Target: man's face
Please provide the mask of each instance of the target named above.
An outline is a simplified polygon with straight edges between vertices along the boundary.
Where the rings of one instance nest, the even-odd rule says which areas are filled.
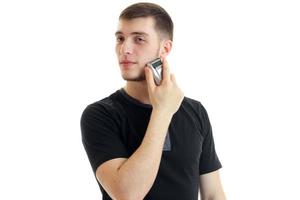
[[[141,81],[145,80],[144,68],[148,62],[160,56],[160,51],[162,43],[155,28],[155,23],[153,18],[149,17],[145,18],[137,18],[129,20],[120,20],[118,25],[118,29],[116,33],[116,54],[118,58],[121,74],[124,80],[131,81]]]

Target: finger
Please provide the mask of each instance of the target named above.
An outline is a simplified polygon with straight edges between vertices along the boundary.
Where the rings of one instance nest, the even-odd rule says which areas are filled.
[[[148,88],[149,89],[152,91],[154,90],[155,86],[155,84],[152,72],[150,68],[149,67],[145,67],[144,70],[145,70],[145,74],[147,82]]]
[[[170,71],[169,66],[165,58],[164,60],[163,58],[162,63],[162,76],[163,80],[161,81],[166,82],[170,81]]]

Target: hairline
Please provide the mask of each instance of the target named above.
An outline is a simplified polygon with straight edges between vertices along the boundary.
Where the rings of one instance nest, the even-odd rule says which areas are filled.
[[[152,18],[154,23],[154,29],[157,34],[159,40],[161,41],[165,40],[169,40],[173,41],[172,40],[168,35],[167,33],[162,33],[164,32],[160,30],[157,25],[157,20],[156,20],[154,15],[150,15],[148,16],[144,16],[131,18],[119,17],[119,21],[123,20],[126,21],[130,21],[135,19],[144,18],[144,19],[148,18]],[[120,33],[122,31],[118,31],[114,34]],[[142,33],[144,32],[142,31],[137,31]],[[145,33],[148,35],[150,34]]]

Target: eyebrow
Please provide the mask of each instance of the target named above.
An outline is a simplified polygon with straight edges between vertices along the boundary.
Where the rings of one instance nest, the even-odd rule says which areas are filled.
[[[138,32],[131,32],[130,35],[137,35],[148,36],[150,35],[144,32],[140,32],[136,31]],[[122,31],[118,31],[114,34],[117,35],[123,34],[123,32]]]

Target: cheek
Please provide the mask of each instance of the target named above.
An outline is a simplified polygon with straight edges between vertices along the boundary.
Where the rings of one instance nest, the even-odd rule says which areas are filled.
[[[118,55],[120,51],[120,49],[119,45],[115,45],[115,53]]]
[[[144,55],[144,57],[154,58],[152,57],[155,56],[156,56],[158,52],[158,48],[156,46],[150,45],[146,45],[144,46],[140,46],[138,49],[140,55]]]

